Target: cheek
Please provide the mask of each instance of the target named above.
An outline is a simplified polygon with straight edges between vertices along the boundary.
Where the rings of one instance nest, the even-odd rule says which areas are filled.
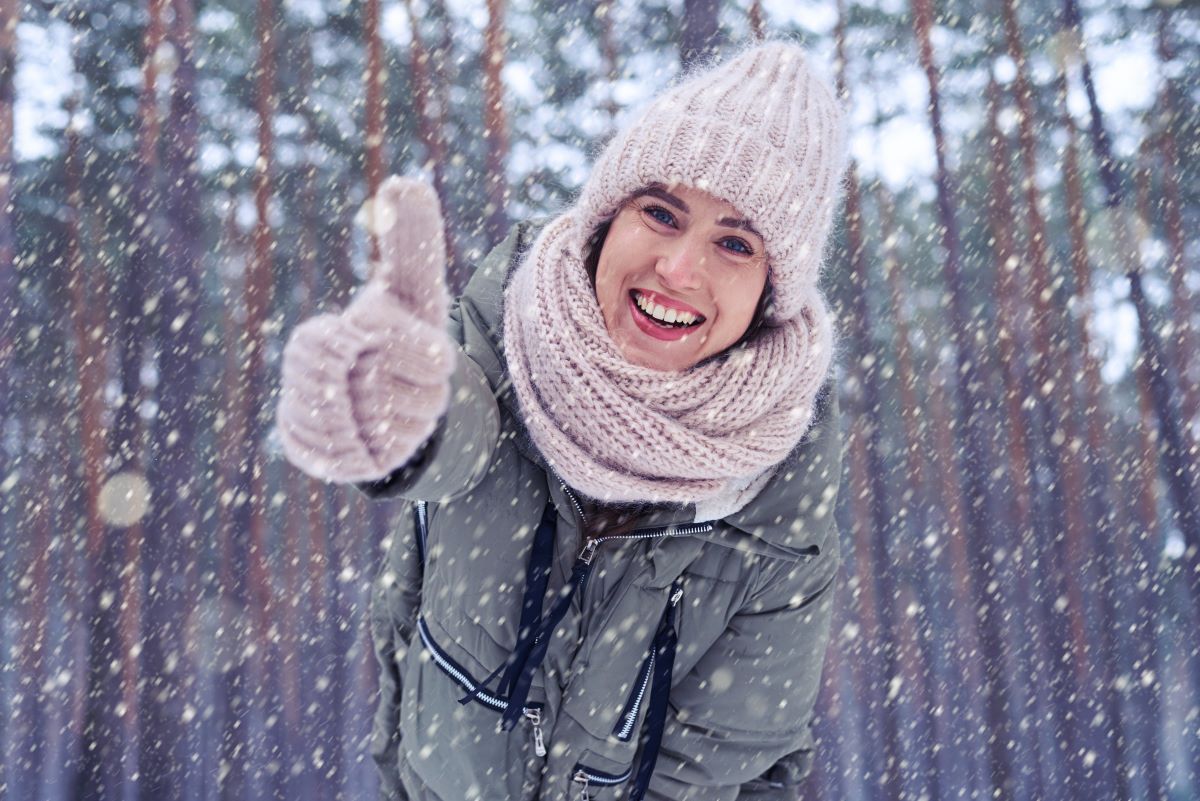
[[[730,326],[737,327],[739,336],[747,329],[752,320],[765,284],[765,276],[761,282],[757,276],[743,276],[733,276],[722,288],[720,296],[726,299],[722,306],[723,315]]]

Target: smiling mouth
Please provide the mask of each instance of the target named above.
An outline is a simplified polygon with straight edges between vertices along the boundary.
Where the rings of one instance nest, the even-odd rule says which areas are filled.
[[[702,315],[695,315],[691,313],[668,309],[660,304],[656,304],[644,297],[636,289],[629,292],[637,309],[642,313],[645,318],[654,324],[665,328],[680,329],[697,327],[707,319]]]

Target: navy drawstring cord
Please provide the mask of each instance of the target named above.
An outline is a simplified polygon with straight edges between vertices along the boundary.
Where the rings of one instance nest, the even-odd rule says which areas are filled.
[[[542,611],[553,559],[556,514],[552,503],[548,502],[534,539],[529,561],[517,642],[511,655],[472,691],[459,700],[460,705],[470,702],[499,674],[505,671],[497,692],[501,697],[508,696],[508,704],[502,716],[501,728],[508,732],[521,719],[534,674],[544,658],[551,634],[566,612],[576,592],[582,592],[590,574],[590,560],[577,559],[568,583],[544,618]],[[629,797],[630,801],[643,801],[657,760],[665,725],[677,640],[676,620],[678,604],[682,596],[682,575],[672,584],[668,603],[652,643],[653,671],[650,690],[651,696],[639,741],[641,756]],[[419,517],[419,525],[425,522]]]
[[[541,521],[535,534],[528,564],[517,643],[510,656],[471,692],[459,699],[459,704],[466,704],[475,699],[478,693],[485,690],[488,684],[507,667],[511,669],[518,664],[523,664],[533,643],[531,636],[539,624],[546,591],[552,566],[557,515],[553,504],[547,501]],[[502,696],[507,695],[507,681],[502,681],[497,693]]]
[[[682,596],[682,577],[678,577],[672,585],[671,596],[653,643],[655,658],[650,701],[639,744],[642,750],[642,755],[629,796],[630,801],[643,801],[657,760],[665,725],[677,640],[676,620],[677,606]]]

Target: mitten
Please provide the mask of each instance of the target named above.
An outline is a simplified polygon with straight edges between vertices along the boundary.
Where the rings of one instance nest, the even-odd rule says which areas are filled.
[[[444,230],[435,192],[424,183],[394,176],[386,180],[366,209],[368,221],[379,241],[381,259],[371,277],[341,314],[321,314],[296,327],[284,348],[276,422],[286,458],[309,475],[329,482],[378,481],[408,461],[433,432],[447,407],[457,345],[444,331],[449,305],[444,276],[445,260]]]

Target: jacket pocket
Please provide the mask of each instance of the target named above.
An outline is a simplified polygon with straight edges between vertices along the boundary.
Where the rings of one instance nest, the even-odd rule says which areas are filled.
[[[418,620],[418,630],[422,645],[432,661],[442,673],[466,693],[472,695],[472,702],[477,703],[501,715],[509,706],[508,699],[480,687],[480,681],[445,651],[435,640],[428,623],[422,615]],[[523,708],[523,718],[529,733],[529,741],[537,758],[544,758],[547,752],[545,747],[543,712],[545,706],[543,702],[530,700]]]

